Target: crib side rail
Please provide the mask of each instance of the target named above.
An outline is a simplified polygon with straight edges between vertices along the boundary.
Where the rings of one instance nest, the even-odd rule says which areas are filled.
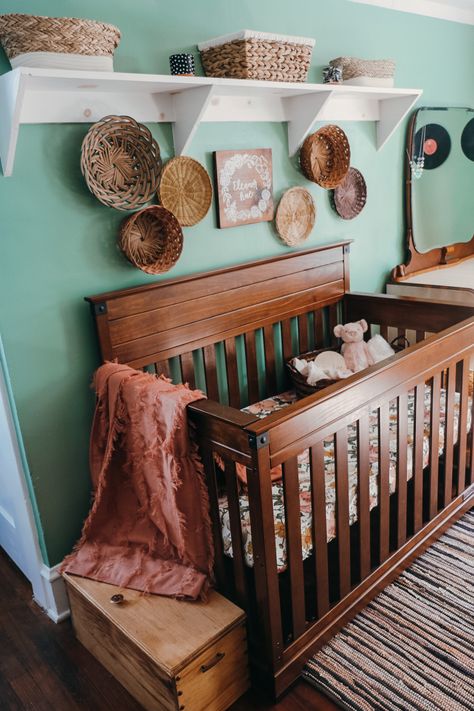
[[[299,671],[306,657],[329,637],[400,570],[407,565],[413,552],[426,544],[447,519],[474,501],[474,440],[472,422],[474,416],[470,364],[474,354],[474,317],[467,319],[373,367],[264,419],[247,425],[247,432],[267,439],[269,444],[259,450],[259,467],[253,473],[253,486],[259,488],[259,510],[268,512],[271,506],[271,487],[268,471],[281,466],[284,501],[286,568],[289,604],[281,607],[281,618],[271,625],[273,651],[283,635],[283,651],[274,657],[277,694],[283,690]],[[253,553],[264,556],[266,580],[273,581],[278,574],[274,548],[265,537],[275,538],[267,521],[263,544],[256,539]],[[305,496],[301,495],[303,479],[306,483]]]

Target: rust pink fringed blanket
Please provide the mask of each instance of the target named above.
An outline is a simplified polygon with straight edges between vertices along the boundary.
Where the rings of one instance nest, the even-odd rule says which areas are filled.
[[[97,370],[94,381],[98,399],[91,436],[90,455],[91,474],[95,493],[93,505],[83,528],[82,535],[73,553],[64,560],[62,570],[121,586],[174,597],[193,599],[205,596],[212,578],[213,552],[208,496],[202,467],[195,444],[189,439],[185,409],[187,404],[204,397],[202,393],[116,363],[107,363]]]

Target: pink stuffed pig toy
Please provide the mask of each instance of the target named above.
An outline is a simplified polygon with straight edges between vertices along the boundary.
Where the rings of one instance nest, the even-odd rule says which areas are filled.
[[[357,372],[375,363],[370,353],[367,345],[363,338],[363,334],[369,329],[367,323],[363,318],[362,320],[352,323],[348,323],[344,325],[340,324],[334,327],[334,334],[338,337],[342,339],[343,343],[341,351],[348,369],[354,372]]]

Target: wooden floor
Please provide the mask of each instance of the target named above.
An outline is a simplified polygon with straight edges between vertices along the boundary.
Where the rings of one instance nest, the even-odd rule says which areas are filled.
[[[31,588],[20,572],[0,549],[0,711],[79,711],[141,711],[141,707],[125,690],[82,646],[75,638],[69,620],[56,626],[31,599]],[[272,705],[260,700],[254,693],[248,694],[232,707],[232,711],[336,711],[336,707],[304,682],[299,682],[278,704]]]

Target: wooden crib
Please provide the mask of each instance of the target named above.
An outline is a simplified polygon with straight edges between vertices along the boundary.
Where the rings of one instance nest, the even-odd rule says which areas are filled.
[[[207,475],[212,511],[216,559],[215,569],[217,588],[247,611],[249,621],[249,647],[254,678],[277,697],[297,678],[306,660],[474,502],[474,463],[470,361],[474,353],[474,309],[459,305],[349,291],[348,241],[247,264],[88,298],[96,320],[102,358],[169,375],[206,391],[208,397],[188,407],[189,421],[198,440]],[[334,324],[366,318],[372,334],[407,336],[412,345],[389,359],[261,419],[239,408],[288,389],[284,359],[319,346],[336,345],[332,333]],[[281,466],[286,556],[284,568],[277,566],[271,470]],[[303,457],[309,465],[310,552],[302,556],[300,470]],[[238,465],[246,471],[253,565],[247,564],[243,546]],[[334,471],[336,534],[328,541],[327,522],[328,460]],[[356,463],[356,516],[350,524],[348,455],[349,438]],[[232,541],[232,557],[224,553],[220,507],[225,496]],[[372,477],[376,475],[376,502],[374,506]]]

